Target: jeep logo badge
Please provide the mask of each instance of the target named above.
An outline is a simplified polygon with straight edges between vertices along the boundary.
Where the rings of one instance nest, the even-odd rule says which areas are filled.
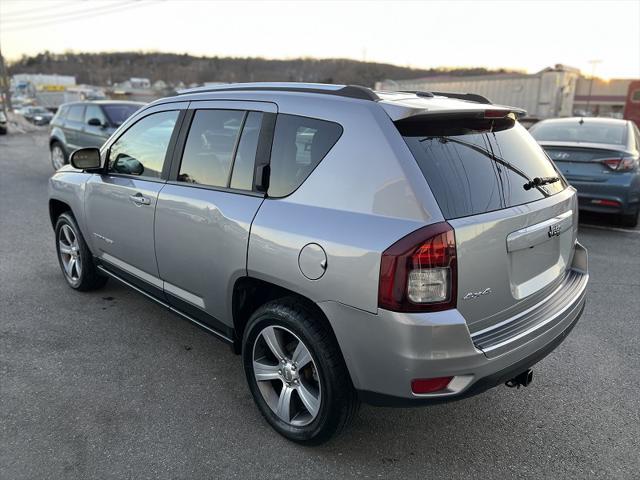
[[[548,235],[550,238],[554,236],[559,236],[561,232],[561,229],[559,225],[557,224],[555,225],[553,225],[549,226]]]

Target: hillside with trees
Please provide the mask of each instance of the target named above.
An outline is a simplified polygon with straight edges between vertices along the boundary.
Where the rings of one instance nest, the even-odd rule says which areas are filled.
[[[186,85],[194,83],[217,82],[290,81],[354,84],[373,86],[376,81],[386,79],[406,79],[437,75],[462,76],[490,73],[508,73],[504,70],[490,71],[484,68],[444,69],[415,69],[389,64],[342,59],[319,59],[303,58],[282,60],[278,59],[219,57],[201,57],[184,54],[132,52],[100,53],[61,53],[44,52],[34,56],[25,56],[9,64],[9,73],[32,73],[74,75],[79,84],[108,85],[123,81],[131,77],[145,77],[153,81],[162,80],[172,85],[182,82]]]

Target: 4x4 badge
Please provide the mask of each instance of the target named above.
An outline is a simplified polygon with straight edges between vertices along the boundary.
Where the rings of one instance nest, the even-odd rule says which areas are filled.
[[[487,288],[483,290],[476,292],[470,292],[464,295],[463,299],[465,300],[478,298],[478,297],[490,294],[491,292],[491,288]]]

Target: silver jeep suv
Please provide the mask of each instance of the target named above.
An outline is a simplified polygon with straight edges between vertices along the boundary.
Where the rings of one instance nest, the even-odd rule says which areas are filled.
[[[95,290],[111,276],[229,343],[242,356],[249,388],[260,411],[275,430],[293,441],[315,444],[328,440],[349,422],[361,401],[376,405],[420,405],[465,398],[502,383],[526,386],[532,379],[530,367],[559,345],[578,320],[584,307],[587,279],[587,252],[577,241],[577,195],[517,119],[522,110],[495,105],[477,95],[418,92],[380,92],[357,86],[275,83],[226,85],[191,90],[150,104],[129,118],[100,149],[76,149],[70,163],[51,177],[49,206],[61,269],[68,284],[76,290]]]

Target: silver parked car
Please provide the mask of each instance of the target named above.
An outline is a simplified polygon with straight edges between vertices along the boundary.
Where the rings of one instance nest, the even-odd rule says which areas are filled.
[[[101,148],[78,149],[50,181],[50,211],[62,273],[71,288],[84,291],[101,287],[108,277],[115,278],[229,343],[242,357],[250,391],[264,417],[279,433],[294,441],[313,444],[326,441],[350,422],[361,400],[375,405],[423,405],[465,398],[502,383],[518,387],[532,382],[530,367],[558,346],[578,321],[584,306],[587,281],[587,252],[577,241],[577,195],[516,118],[523,111],[494,105],[476,95],[378,92],[355,86],[274,83],[225,85],[196,89],[149,104],[129,118]]]

